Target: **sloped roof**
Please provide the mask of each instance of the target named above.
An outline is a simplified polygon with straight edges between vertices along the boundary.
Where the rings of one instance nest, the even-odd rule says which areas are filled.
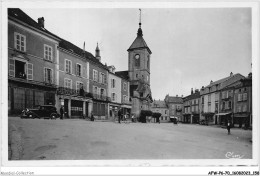
[[[78,47],[70,42],[63,39],[62,40],[59,44],[59,47],[63,48],[69,51],[85,58],[92,61],[93,62],[107,70],[108,70],[108,67],[103,64],[97,59],[89,52],[85,51],[82,49]]]
[[[150,54],[152,53],[145,41],[142,36],[143,36],[142,30],[141,27],[141,23],[139,23],[140,26],[139,27],[136,39],[134,41],[131,45],[127,51],[130,51],[136,49],[147,49]]]
[[[177,97],[169,96],[168,99],[168,103],[183,103],[183,101],[182,97]]]
[[[20,9],[18,8],[8,8],[8,17],[12,17],[26,24],[43,32],[50,35],[55,38],[58,39],[59,39],[61,38],[56,35],[50,32],[46,29],[42,27],[35,21],[29,16]]]
[[[245,77],[238,73],[236,74],[232,75],[234,76],[229,76],[221,79],[214,82],[213,82],[204,88],[206,88],[211,87],[218,84],[221,84],[221,87],[219,88],[222,88],[232,83],[233,83],[234,78],[243,78]]]
[[[196,92],[183,98],[183,101],[186,101],[198,98],[200,98],[200,92]]]
[[[154,100],[151,106],[153,107],[160,108],[167,108],[165,101],[159,100]]]
[[[8,11],[8,16],[11,17],[12,17],[28,25],[54,37],[59,41],[59,47],[63,48],[80,56],[82,56],[90,60],[106,69],[108,69],[107,67],[100,62],[89,52],[85,51],[85,53],[83,56],[84,51],[80,48],[70,42],[65,40],[54,34],[50,32],[46,29],[42,27],[35,21],[29,16],[20,9],[18,8],[9,8]]]
[[[129,78],[128,71],[117,71],[119,72],[115,72],[115,74],[124,79],[129,80]]]
[[[142,36],[137,36],[133,43],[132,44],[127,51],[130,51],[136,49],[142,49],[146,48],[149,52],[150,54],[152,53],[151,50],[150,50]]]

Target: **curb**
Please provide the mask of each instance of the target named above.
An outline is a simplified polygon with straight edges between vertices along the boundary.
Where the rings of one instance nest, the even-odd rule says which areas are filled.
[[[18,130],[15,125],[12,124],[10,127],[10,130],[8,136],[10,138],[9,141],[9,145],[8,149],[9,151],[8,156],[9,154],[8,159],[13,160],[20,160],[22,156],[22,150],[23,152],[22,145],[22,138],[21,134]]]

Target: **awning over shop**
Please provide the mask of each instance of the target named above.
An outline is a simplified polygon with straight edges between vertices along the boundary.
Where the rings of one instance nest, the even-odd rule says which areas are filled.
[[[232,113],[219,113],[215,115],[224,116]]]

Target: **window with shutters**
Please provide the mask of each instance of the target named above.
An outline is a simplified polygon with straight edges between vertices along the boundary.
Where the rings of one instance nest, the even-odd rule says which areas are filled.
[[[23,35],[19,33],[15,32],[14,35],[14,46],[15,44],[14,48],[20,51],[25,52],[26,52],[26,37]]]
[[[81,77],[82,75],[82,65],[77,63],[76,66],[76,76],[77,76]]]
[[[116,94],[114,93],[111,94],[112,101],[114,101],[114,103],[117,99]]]
[[[71,74],[72,72],[72,62],[70,60],[66,59],[65,60],[65,71],[66,73]]]
[[[105,74],[101,72],[100,73],[99,78],[99,82],[103,84],[107,83],[106,82]]]
[[[115,88],[116,80],[115,79],[111,79],[111,88]]]
[[[27,65],[27,79],[29,80],[33,80],[33,64],[29,63]]]
[[[64,87],[67,88],[72,89],[72,80],[67,78],[64,78]]]
[[[53,60],[53,51],[51,46],[44,44],[44,59],[51,61]]]
[[[15,77],[15,60],[11,58],[9,58],[9,76]]]
[[[98,71],[94,69],[93,70],[93,80],[97,82],[98,82]]]
[[[241,106],[238,106],[237,108],[237,112],[241,112]]]
[[[242,101],[242,94],[238,94],[238,101]]]
[[[243,93],[243,101],[246,101],[247,99],[247,93]],[[242,94],[241,93],[241,95],[242,95]]]
[[[79,94],[81,88],[84,89],[83,87],[83,83],[78,81],[76,81],[76,89]]]
[[[246,112],[247,110],[247,105],[244,105],[243,108],[243,112]]]
[[[49,68],[44,68],[44,82],[51,84],[53,83],[53,70]]]

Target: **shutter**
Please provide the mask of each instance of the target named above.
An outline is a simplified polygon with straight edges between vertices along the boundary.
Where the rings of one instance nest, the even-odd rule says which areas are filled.
[[[102,89],[105,90],[103,92],[105,97],[106,95],[106,89]]]
[[[47,70],[48,69],[44,68],[44,82],[48,81],[47,80]]]
[[[99,83],[102,83],[102,75],[100,71],[99,76]]]
[[[95,87],[93,85],[93,92],[91,93],[95,94]]]
[[[51,76],[50,74],[51,78],[51,83],[54,84],[55,83],[54,80],[54,76],[53,75],[54,73],[52,69],[50,69],[51,71]]]
[[[15,60],[11,58],[9,58],[9,75],[15,77]]]
[[[32,63],[28,63],[27,66],[27,79],[29,80],[33,80],[33,64]]]

